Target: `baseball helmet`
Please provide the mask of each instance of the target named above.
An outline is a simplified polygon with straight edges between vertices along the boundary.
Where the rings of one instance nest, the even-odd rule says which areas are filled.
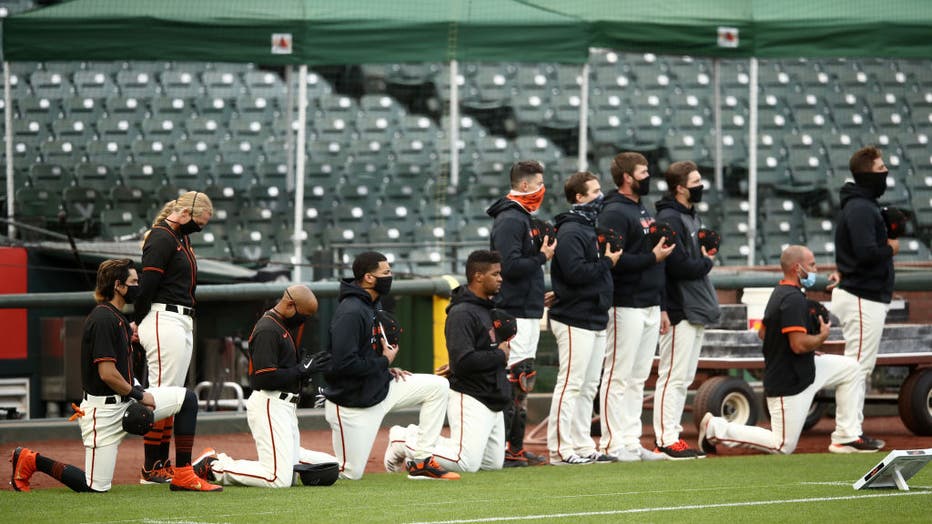
[[[317,464],[296,464],[293,469],[299,475],[304,486],[329,486],[334,484],[337,480],[339,476],[339,464],[334,462]]]
[[[716,254],[719,248],[721,240],[720,236],[716,231],[702,227],[697,233],[697,239],[700,246],[705,248],[707,253],[711,255]]]
[[[556,230],[553,225],[543,220],[532,217],[531,220],[531,228],[530,232],[534,245],[539,249],[543,244],[543,237],[548,237],[549,242],[552,243],[556,236]]]
[[[820,326],[819,317],[827,324],[830,320],[829,312],[826,307],[820,302],[807,299],[808,334],[818,334],[820,330]]]
[[[154,411],[138,402],[132,401],[128,407],[124,412],[122,418],[122,428],[128,433],[139,435],[144,435],[150,431],[154,424]]]
[[[904,210],[894,207],[882,207],[881,212],[886,226],[888,239],[896,239],[903,235],[905,232],[908,220],[908,215]]]
[[[600,252],[605,252],[606,245],[610,246],[610,250],[614,252],[623,248],[623,238],[621,234],[612,229],[603,227],[596,227],[596,231]]]
[[[494,308],[489,312],[492,319],[495,342],[499,343],[510,340],[517,334],[516,318],[504,310],[498,308]]]
[[[673,244],[677,241],[675,232],[668,223],[661,221],[655,221],[648,227],[648,236],[652,246],[657,244],[660,240],[660,238],[665,237],[664,247],[667,247]]]

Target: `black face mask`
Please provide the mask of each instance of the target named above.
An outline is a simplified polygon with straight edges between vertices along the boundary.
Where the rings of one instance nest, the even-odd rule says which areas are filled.
[[[648,176],[641,180],[635,179],[637,183],[636,193],[640,196],[645,196],[649,194],[650,190],[650,177]]]
[[[393,277],[391,276],[385,276],[381,277],[376,277],[376,282],[373,288],[373,290],[381,296],[389,294],[392,285]]]
[[[887,183],[888,171],[883,172],[855,173],[853,175],[856,185],[864,188],[868,190],[872,193],[873,198],[878,198],[884,194],[887,188]]]
[[[293,330],[301,326],[306,322],[310,315],[301,314],[296,311],[293,317],[283,318],[283,322],[287,329]]]
[[[193,217],[191,220],[183,224],[179,224],[179,233],[183,235],[189,235],[193,233],[200,232],[202,229],[202,227],[194,221]]]
[[[689,201],[693,203],[698,203],[702,201],[703,192],[704,188],[704,185],[700,185],[695,187],[687,188],[689,192]]]
[[[127,304],[130,304],[135,302],[138,296],[139,292],[139,285],[127,285],[127,290],[123,296]]]

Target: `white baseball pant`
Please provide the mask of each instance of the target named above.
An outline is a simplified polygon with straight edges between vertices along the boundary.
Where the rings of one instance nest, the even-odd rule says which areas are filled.
[[[832,293],[831,310],[840,320],[845,342],[845,356],[855,359],[859,367],[859,376],[862,384],[858,391],[857,404],[858,422],[863,425],[863,409],[866,393],[867,384],[875,365],[889,305],[883,303],[860,298],[840,288],[835,288]]]
[[[860,387],[857,364],[851,359],[840,355],[816,355],[814,359],[816,369],[814,382],[802,392],[792,396],[767,397],[767,404],[770,412],[771,429],[732,423],[721,417],[713,417],[709,422],[704,436],[714,444],[722,444],[729,447],[748,447],[770,453],[789,454],[795,450],[811,405],[816,393],[823,388],[835,388],[836,412],[836,427],[831,436],[832,443],[847,443],[859,438],[861,428],[856,407],[857,391]]]
[[[602,453],[617,455],[622,448],[632,451],[639,450],[642,427],[641,419],[644,390],[644,384],[650,373],[658,342],[661,317],[659,305],[645,308],[611,307],[608,327],[605,359],[603,367],[600,398],[601,418],[601,436],[599,446]]]
[[[510,352],[507,366],[510,367],[520,361],[536,357],[537,350],[540,336],[540,319],[530,318],[516,318],[516,335],[510,340]]]
[[[414,460],[422,460],[432,455],[442,428],[447,406],[449,383],[445,378],[428,374],[412,374],[390,382],[388,394],[379,404],[365,408],[343,407],[328,401],[325,406],[325,416],[331,427],[334,453],[340,466],[340,477],[356,481],[362,477],[377,433],[385,414],[393,410],[420,405],[418,436],[409,457]]]
[[[179,313],[164,310],[165,304],[153,303],[150,310],[138,327],[139,339],[146,351],[149,385],[155,387],[184,386],[193,351],[193,318]]]
[[[593,401],[597,392],[605,354],[606,330],[596,331],[573,327],[551,319],[551,327],[557,341],[559,357],[559,368],[550,411],[547,436],[550,462],[559,462],[574,454],[585,458],[595,452],[595,444],[591,436]]]
[[[655,390],[653,414],[653,427],[658,446],[669,447],[679,441],[682,428],[681,421],[686,399],[688,386],[694,381],[705,329],[703,325],[691,323],[684,319],[673,326],[659,338],[659,353],[658,376]]]
[[[472,396],[460,392],[450,391],[447,412],[450,429],[450,437],[438,439],[433,455],[440,466],[448,471],[465,472],[475,472],[479,470],[497,470],[502,468],[505,454],[504,421],[503,412],[491,410]],[[405,429],[405,446],[406,458],[413,458],[420,432],[419,427],[412,424]]]
[[[89,396],[81,402],[80,408],[85,413],[79,419],[85,451],[85,473],[88,486],[95,491],[108,491],[111,487],[119,444],[127,434],[122,427],[122,416],[131,403],[119,401],[119,395],[115,395],[117,403],[107,405],[105,396]],[[154,420],[158,421],[179,413],[187,391],[181,387],[162,387],[146,389],[155,400]]]

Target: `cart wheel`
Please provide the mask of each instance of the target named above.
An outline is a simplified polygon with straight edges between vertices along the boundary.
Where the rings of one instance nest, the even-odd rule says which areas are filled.
[[[750,386],[743,380],[728,376],[714,376],[701,384],[695,396],[693,413],[694,421],[697,425],[707,411],[716,416],[720,416],[731,422],[747,425],[756,425],[759,415],[756,397]]]
[[[915,370],[907,377],[900,389],[898,401],[900,416],[905,426],[913,433],[918,436],[932,436],[932,368],[920,368]]]

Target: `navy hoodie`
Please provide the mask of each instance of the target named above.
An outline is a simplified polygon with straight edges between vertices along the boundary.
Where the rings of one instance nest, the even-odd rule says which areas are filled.
[[[449,380],[451,390],[469,395],[481,402],[491,411],[502,411],[511,399],[511,387],[506,375],[507,358],[504,352],[497,347],[501,341],[494,340],[494,333],[490,311],[494,306],[493,301],[480,298],[465,286],[460,286],[453,290],[450,304],[446,310],[445,335],[451,373]]]
[[[688,208],[669,196],[665,196],[656,204],[657,212],[657,220],[668,223],[675,232],[677,239],[676,246],[668,258],[664,260],[665,272],[664,310],[668,313],[671,324],[675,325],[685,319],[694,324],[711,325],[717,323],[720,318],[720,310],[715,290],[709,277],[709,273],[714,265],[713,261],[702,254],[698,241],[697,234],[701,226],[694,207]]]
[[[623,252],[612,272],[614,288],[613,306],[618,307],[641,308],[660,305],[664,284],[664,265],[658,262],[652,251],[653,247],[647,235],[649,226],[654,220],[641,202],[636,202],[616,191],[606,196],[603,209],[598,218],[598,223],[601,227],[610,228],[623,235]]]
[[[882,217],[878,203],[871,195],[870,191],[848,181],[840,190],[841,210],[835,233],[835,251],[837,268],[842,277],[838,287],[858,297],[877,302],[887,303],[891,301],[894,283],[893,250],[887,243],[886,225]]]
[[[389,371],[389,360],[382,354],[381,335],[375,315],[380,303],[373,302],[368,292],[359,286],[351,279],[344,279],[340,286],[339,303],[333,315],[330,328],[330,351],[332,355],[330,371],[324,375],[327,385],[323,392],[327,400],[344,407],[370,407],[382,401],[387,395],[392,377]]]
[[[551,267],[551,281],[558,301],[549,309],[551,318],[567,325],[598,332],[606,328],[608,320],[608,310],[612,304],[612,261],[600,253],[597,236],[594,225],[581,215],[567,212],[556,216],[557,237],[558,241]]]
[[[544,275],[542,266],[546,261],[546,256],[532,243],[531,234],[530,215],[519,203],[502,197],[488,208],[487,214],[494,218],[490,241],[491,249],[498,252],[502,259],[502,272],[503,282],[501,290],[496,299],[497,306],[518,318],[539,318],[543,317],[544,301]]]

